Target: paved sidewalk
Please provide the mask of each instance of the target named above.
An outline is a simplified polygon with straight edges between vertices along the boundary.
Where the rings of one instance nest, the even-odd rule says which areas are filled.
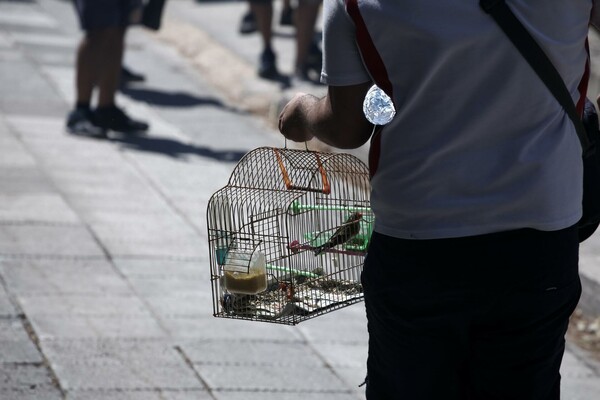
[[[190,399],[237,400],[346,400],[362,398],[367,335],[363,304],[357,304],[294,327],[212,318],[205,209],[211,194],[226,183],[237,160],[249,150],[262,146],[283,146],[270,121],[280,103],[293,91],[324,88],[299,85],[284,90],[255,78],[256,37],[237,37],[237,22],[245,8],[244,2],[169,0],[164,30],[156,34],[135,27],[128,35],[127,66],[147,74],[147,82],[127,89],[117,100],[134,116],[150,120],[151,129],[147,137],[94,140],[64,134],[64,118],[73,100],[73,66],[75,49],[80,35],[70,1],[58,0],[0,1],[0,245],[0,393],[1,400],[186,400]],[[600,368],[586,353],[570,344],[563,363],[564,400],[595,399],[600,391]],[[590,283],[600,282],[597,272],[600,244],[597,234],[582,250],[582,270]],[[282,33],[277,39],[284,72],[292,59],[290,38]],[[585,291],[594,300],[595,292]]]

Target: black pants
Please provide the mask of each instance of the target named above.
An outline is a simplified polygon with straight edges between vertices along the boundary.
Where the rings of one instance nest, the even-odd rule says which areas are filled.
[[[369,339],[367,394],[369,400],[468,400],[520,399],[527,400],[560,399],[560,366],[564,349],[564,337],[570,316],[577,304],[581,291],[578,269],[578,237],[574,227],[559,231],[544,232],[528,229],[464,238],[433,240],[405,240],[374,233],[362,275],[368,323]]]

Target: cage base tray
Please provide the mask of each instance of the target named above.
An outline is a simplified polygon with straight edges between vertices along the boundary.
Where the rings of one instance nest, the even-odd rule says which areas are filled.
[[[268,291],[257,295],[245,295],[227,294],[224,296],[230,296],[223,306],[225,313],[220,317],[238,318],[254,320],[275,322],[292,317],[298,317],[306,319],[362,300],[363,294],[359,284],[352,282],[340,282],[330,281],[333,285],[346,288],[335,292],[314,287],[303,291],[303,299],[293,296],[284,301],[275,297],[280,295]]]

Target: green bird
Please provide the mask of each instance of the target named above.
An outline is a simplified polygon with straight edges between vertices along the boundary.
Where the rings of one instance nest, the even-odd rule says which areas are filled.
[[[327,242],[321,245],[314,248],[314,252],[315,256],[319,255],[326,250],[347,242],[355,236],[360,232],[360,221],[362,218],[362,214],[359,212],[353,212],[346,220],[335,232]]]

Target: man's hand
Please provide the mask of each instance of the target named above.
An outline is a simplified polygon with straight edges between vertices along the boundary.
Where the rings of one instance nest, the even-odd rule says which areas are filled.
[[[309,126],[308,113],[318,100],[316,97],[303,93],[298,93],[286,104],[281,113],[279,119],[279,131],[288,139],[297,142],[303,142],[311,140],[314,136]]]

